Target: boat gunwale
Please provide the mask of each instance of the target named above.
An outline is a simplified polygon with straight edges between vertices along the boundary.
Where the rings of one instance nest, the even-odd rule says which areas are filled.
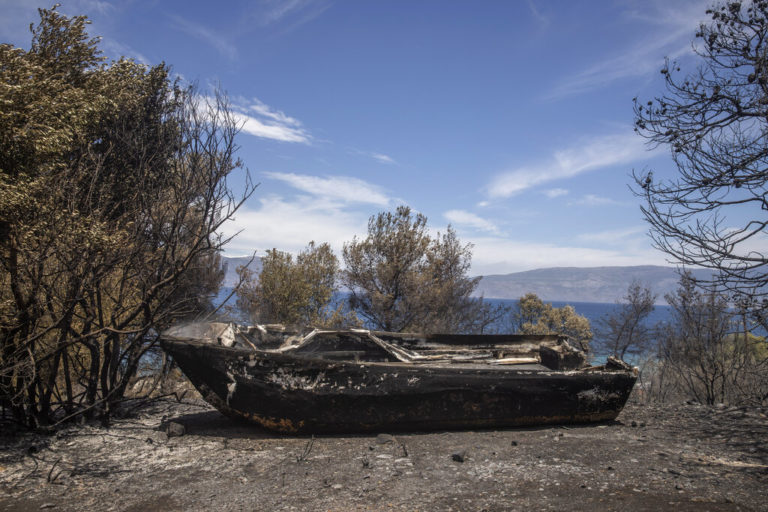
[[[312,363],[332,367],[346,366],[360,368],[369,367],[379,369],[386,368],[436,370],[446,370],[450,373],[457,373],[461,374],[489,372],[507,374],[532,374],[573,376],[574,375],[601,375],[634,374],[633,370],[614,369],[610,370],[600,366],[589,366],[577,369],[563,370],[557,370],[538,364],[538,368],[524,367],[524,365],[502,365],[483,362],[442,362],[434,361],[412,362],[390,361],[360,361],[332,360],[312,354],[301,354],[240,347],[229,347],[194,338],[166,337],[160,336],[161,347],[165,343],[184,345],[226,353],[245,361],[255,355],[273,359],[277,361],[282,360],[298,363]]]

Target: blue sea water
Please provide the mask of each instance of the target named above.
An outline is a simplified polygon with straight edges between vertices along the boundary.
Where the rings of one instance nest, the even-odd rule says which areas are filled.
[[[590,325],[595,326],[597,321],[608,313],[618,307],[615,303],[576,302],[547,301],[555,307],[562,307],[566,305],[571,305],[579,315],[585,316],[590,322]],[[664,305],[656,305],[653,312],[649,316],[648,323],[652,325],[661,322],[669,320],[671,316],[671,307]],[[483,299],[487,302],[495,305],[500,304],[513,307],[517,306],[518,300],[514,299]],[[217,306],[229,295],[232,289],[227,287],[222,287],[214,302]],[[346,299],[347,294],[342,293],[338,293],[333,301],[337,303]],[[236,302],[236,297],[234,296],[227,301],[227,305],[234,307]]]
[[[581,315],[587,318],[593,328],[597,324],[598,320],[619,307],[616,303],[579,302],[549,301],[545,301],[558,308],[568,305],[572,306],[577,314]],[[660,322],[671,320],[671,308],[666,305],[656,305],[654,309],[647,319],[647,325],[653,325]],[[519,300],[513,299],[484,299],[491,304],[501,304],[515,308]]]

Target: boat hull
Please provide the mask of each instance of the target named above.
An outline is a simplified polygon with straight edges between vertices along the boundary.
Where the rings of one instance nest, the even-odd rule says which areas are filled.
[[[162,345],[175,359],[185,374],[206,400],[226,415],[247,420],[271,430],[287,433],[328,433],[493,428],[549,424],[585,423],[612,420],[620,413],[634,385],[635,375],[630,371],[549,371],[521,368],[412,365],[400,363],[341,362],[225,347],[199,342],[163,340]]]

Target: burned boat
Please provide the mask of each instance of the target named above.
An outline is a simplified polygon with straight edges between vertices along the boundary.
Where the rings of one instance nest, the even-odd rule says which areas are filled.
[[[252,421],[271,430],[289,433],[321,433],[488,428],[561,423],[582,423],[612,420],[620,413],[636,381],[636,371],[621,361],[610,358],[604,366],[588,367],[584,352],[574,347],[565,337],[550,335],[456,335],[395,333],[359,330],[291,332],[280,326],[241,326],[223,323],[203,323],[172,329],[161,335],[161,346],[172,356],[205,400],[227,415]]]

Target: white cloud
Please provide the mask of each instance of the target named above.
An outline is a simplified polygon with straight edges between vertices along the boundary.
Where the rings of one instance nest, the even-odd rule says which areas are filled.
[[[297,253],[304,248],[309,241],[328,242],[338,253],[346,242],[351,240],[354,235],[365,234],[368,215],[347,210],[341,205],[294,198],[288,200],[279,196],[270,196],[259,199],[257,208],[245,208],[238,211],[234,220],[224,225],[222,231],[226,235],[239,234],[226,248],[227,254],[247,254],[255,250],[262,255],[265,250],[273,248]]]
[[[452,224],[461,226],[465,226],[487,232],[496,233],[499,231],[497,226],[492,222],[477,215],[463,210],[450,210],[444,213],[444,217]]]
[[[659,0],[654,2],[642,1],[636,10],[627,11],[627,16],[646,25],[645,37],[632,45],[576,74],[563,79],[556,88],[549,92],[546,99],[558,99],[605,87],[620,79],[645,76],[657,72],[661,69],[665,56],[674,59],[690,53],[691,49],[691,42],[700,22],[707,20],[705,10],[711,5],[711,0],[697,0],[686,2],[668,2]]]
[[[623,134],[590,138],[571,148],[555,151],[549,161],[516,168],[497,175],[485,189],[490,198],[503,198],[512,196],[534,186],[553,181],[572,177],[582,173],[609,166],[625,164],[649,156],[643,139],[632,132]]]
[[[220,34],[209,28],[197,23],[188,20],[175,14],[170,18],[174,21],[176,28],[212,46],[222,55],[230,60],[236,59],[237,55],[237,48],[230,42],[226,36]]]
[[[374,159],[379,163],[396,165],[397,163],[393,158],[388,155],[378,152],[364,151],[354,148],[349,148],[347,153],[354,155],[359,155]]]
[[[643,238],[643,240],[647,240],[644,236],[648,229],[648,226],[636,226],[627,228],[588,233],[583,233],[578,235],[578,239],[587,242],[606,244],[625,244],[628,239],[632,239]]]
[[[372,158],[376,159],[377,160],[382,163],[392,164],[396,163],[394,159],[387,155],[379,153],[371,153]]]
[[[627,250],[623,248],[609,249],[599,249],[567,245],[558,245],[508,239],[499,237],[479,237],[466,240],[474,244],[472,263],[472,275],[483,275],[516,272],[540,268],[557,267],[594,267],[599,266],[666,265],[664,254],[651,248],[649,244]]]
[[[283,112],[273,108],[256,98],[249,100],[242,98],[236,98],[230,106],[234,117],[244,132],[257,137],[286,142],[309,144],[312,138],[300,121],[287,115]]]
[[[331,5],[329,1],[321,0],[266,0],[262,5],[259,15],[259,23],[264,26],[284,21],[290,18],[294,18],[292,28],[308,22],[321,14]]]
[[[544,191],[544,193],[547,197],[552,199],[555,198],[566,195],[570,192],[566,189],[560,188],[553,188],[555,189],[551,189]]]
[[[346,176],[330,176],[324,177],[291,173],[266,172],[262,173],[269,178],[281,181],[305,193],[323,198],[328,201],[337,201],[347,203],[361,203],[385,206],[390,203],[390,199],[385,194],[380,187],[357,178]]]
[[[588,194],[579,199],[569,203],[569,204],[574,205],[594,206],[615,205],[623,204],[616,200],[609,198],[599,196],[592,194]]]
[[[242,131],[251,135],[258,137],[287,142],[309,143],[309,138],[307,134],[304,130],[298,129],[276,124],[267,124],[257,118],[233,111],[233,116],[237,122],[241,125]]]

